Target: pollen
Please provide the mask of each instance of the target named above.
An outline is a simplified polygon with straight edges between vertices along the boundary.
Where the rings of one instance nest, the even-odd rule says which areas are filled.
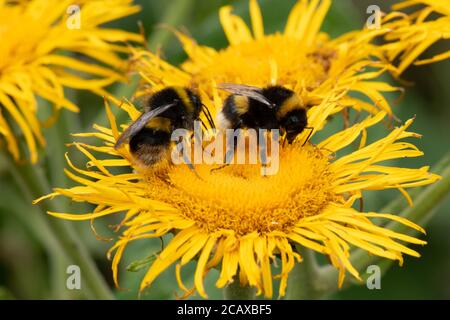
[[[148,197],[167,203],[178,210],[185,218],[195,221],[197,225],[205,231],[212,232],[225,229],[232,230],[237,234],[242,235],[254,232],[264,234],[273,231],[282,231],[287,232],[299,219],[320,213],[332,201],[336,201],[337,197],[332,191],[332,175],[328,169],[329,159],[327,154],[313,145],[308,145],[301,147],[297,145],[291,145],[280,150],[279,170],[276,175],[265,176],[261,175],[260,164],[232,164],[221,169],[211,172],[213,166],[204,164],[195,166],[198,176],[185,165],[170,166],[164,177],[159,169],[156,176],[151,172],[146,174],[148,185]]]

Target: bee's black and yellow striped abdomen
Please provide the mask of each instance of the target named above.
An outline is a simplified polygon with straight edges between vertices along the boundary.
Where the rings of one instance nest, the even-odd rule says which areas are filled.
[[[248,112],[249,104],[249,99],[244,96],[231,95],[225,100],[224,105],[222,110],[223,118],[222,120],[219,120],[219,122],[222,122],[222,127],[237,129],[242,127],[242,117]],[[227,122],[224,126],[223,121]]]
[[[202,107],[200,100],[190,89],[182,87],[169,87],[154,94],[148,101],[147,108],[151,110],[164,105],[170,104],[176,102],[175,106],[164,112],[158,117],[169,119],[173,129],[179,128],[192,129],[193,120],[198,118]]]
[[[199,116],[202,106],[199,98],[192,91],[187,88],[179,87],[169,87],[157,92],[149,98],[145,107],[146,112],[171,104],[175,105],[148,121],[145,126],[130,138],[129,144],[131,153],[141,162],[145,165],[151,165],[159,161],[166,156],[170,145],[171,137],[171,133],[175,130],[180,128],[192,131],[194,122]]]

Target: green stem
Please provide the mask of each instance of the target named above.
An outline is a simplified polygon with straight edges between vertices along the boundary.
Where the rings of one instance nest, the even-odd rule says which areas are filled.
[[[6,183],[2,185],[2,191],[0,194],[0,209],[4,210],[18,220],[27,230],[31,234],[32,238],[37,240],[47,253],[49,258],[50,272],[49,276],[51,293],[50,298],[57,299],[65,298],[68,292],[62,290],[64,287],[61,275],[65,277],[65,267],[61,269],[61,265],[69,265],[65,259],[66,256],[64,251],[45,220],[40,217],[46,214],[36,206],[30,207],[30,202],[33,197],[28,191],[26,195],[21,187],[20,191],[12,184]],[[25,197],[28,201],[24,202]],[[60,280],[56,281],[57,277]]]
[[[67,276],[65,272],[66,268],[70,263],[66,259],[65,255],[57,254],[53,252],[49,255],[50,269],[50,273],[49,277],[50,283],[50,299],[68,299],[70,296],[68,290],[65,290],[65,286],[61,284],[65,284],[65,277]]]
[[[72,133],[82,132],[81,125],[79,122],[79,115],[65,110],[61,110],[58,121],[51,127],[46,132],[47,145],[42,158],[46,166],[45,174],[49,179],[49,185],[53,187],[64,188],[69,187],[69,181],[63,173],[67,165],[65,157],[65,153],[71,149],[75,149],[74,147],[68,148],[65,146],[73,141]],[[91,253],[98,248],[98,241],[93,237],[84,238],[84,243]],[[72,163],[81,163],[85,162],[85,155],[80,152],[74,152],[70,155]],[[80,223],[71,225],[78,235],[85,235],[87,231],[84,224]],[[81,211],[87,212],[91,209],[90,204],[86,203],[80,203],[76,206]],[[70,200],[61,198],[60,203],[64,205],[64,212],[69,211]],[[76,97],[70,97],[72,101],[76,101]]]
[[[321,270],[317,262],[315,254],[313,250],[296,246],[297,251],[300,253],[303,259],[302,263],[296,264],[289,277],[289,283],[287,289],[286,299],[291,300],[298,300],[319,299],[322,293],[322,288],[325,284],[321,281],[322,277],[320,275]]]
[[[96,267],[85,247],[76,234],[69,223],[43,214],[34,215],[34,220],[39,220],[39,224],[48,226],[48,232],[53,234],[51,238],[59,243],[51,249],[57,248],[59,254],[72,264],[78,265],[81,269],[83,282],[88,288],[96,299],[113,299],[114,297],[104,279]],[[40,166],[32,166],[28,164],[19,166],[17,165],[8,157],[9,169],[18,186],[27,197],[27,195],[33,199],[51,192]],[[57,198],[52,201],[41,204],[41,207],[46,211],[60,211],[61,207],[60,203]]]
[[[235,277],[234,281],[224,288],[224,298],[227,300],[251,300],[255,299],[255,295],[256,291],[255,288],[254,288],[247,286],[241,286],[239,279]]]
[[[157,28],[151,35],[149,39],[148,43],[150,50],[155,50],[163,46],[169,39],[171,33],[169,29],[163,25],[175,26],[179,25],[183,21],[184,21],[189,14],[192,7],[192,0],[173,0],[165,11],[165,12],[161,20],[162,27]]]
[[[23,194],[23,189],[19,188],[21,192],[18,192],[17,188],[10,184],[1,184],[2,191],[0,194],[0,209],[7,212],[17,218],[20,223],[26,226],[31,235],[39,240],[44,249],[48,252],[61,252],[58,241],[51,232],[48,225],[45,221],[39,218],[39,215],[44,213],[36,206],[30,207],[26,205],[23,200],[24,197],[31,200],[33,197],[30,193]]]

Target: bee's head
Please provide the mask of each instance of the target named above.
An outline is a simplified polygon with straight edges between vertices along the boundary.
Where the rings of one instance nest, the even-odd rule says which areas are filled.
[[[190,100],[194,107],[194,118],[198,118],[199,115],[202,109],[202,103],[200,97],[196,94],[190,90],[187,90],[188,95]]]
[[[285,130],[288,141],[291,142],[299,134],[304,130],[307,125],[307,121],[306,110],[303,108],[297,108],[287,113],[280,121],[280,126]]]

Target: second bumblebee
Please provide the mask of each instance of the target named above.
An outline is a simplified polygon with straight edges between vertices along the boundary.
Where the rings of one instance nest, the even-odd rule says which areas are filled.
[[[222,84],[218,88],[231,93],[225,101],[222,109],[217,118],[218,126],[223,129],[238,129],[242,128],[265,129],[279,129],[285,134],[288,142],[292,143],[296,137],[306,129],[310,129],[310,135],[313,129],[307,126],[307,111],[300,97],[293,91],[281,86],[269,86],[262,88],[237,84]]]

